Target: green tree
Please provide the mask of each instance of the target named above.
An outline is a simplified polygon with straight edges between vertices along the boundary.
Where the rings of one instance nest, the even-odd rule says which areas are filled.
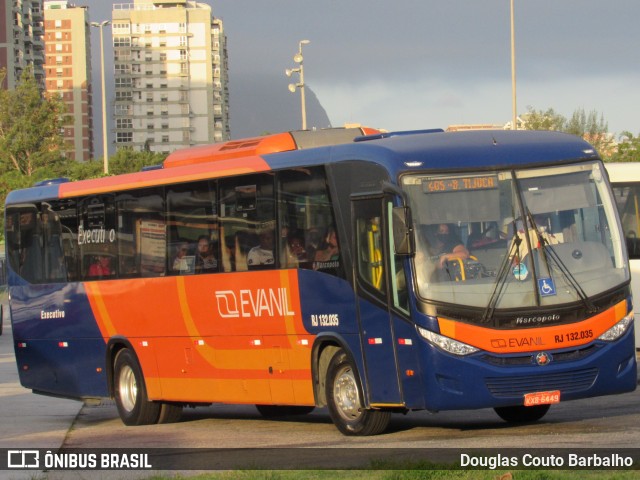
[[[147,167],[161,164],[167,155],[148,151],[135,151],[128,149],[119,149],[113,156],[109,158],[109,172],[115,175],[140,171],[143,167]]]
[[[130,149],[120,149],[113,156],[108,159],[109,167],[109,175],[117,175],[142,171],[143,167],[158,165],[162,163],[166,156],[163,154],[146,151],[134,151]],[[66,174],[62,175],[74,181],[87,179],[98,178],[105,176],[103,172],[103,159],[100,159],[84,163],[72,162],[67,168]]]
[[[598,116],[597,111],[592,111],[587,114],[583,109],[577,109],[573,114],[571,118],[566,125],[565,131],[585,139],[593,145],[603,158],[608,159],[614,152],[614,137],[608,133],[608,124],[602,115]]]
[[[45,97],[40,91],[32,71],[27,68],[14,90],[0,89],[0,172],[16,171],[27,177],[37,176],[39,170],[61,170],[57,167],[66,165],[67,161],[62,154],[63,140],[61,128],[65,121],[65,105],[58,97]],[[7,71],[1,71],[0,76],[0,84],[4,83]]]
[[[0,209],[2,213],[0,217],[0,240],[3,240],[4,206],[6,197],[10,191],[31,186],[39,180],[61,176],[69,162],[62,154],[63,139],[61,133],[61,128],[65,120],[65,106],[58,98],[45,98],[39,89],[32,71],[28,68],[23,74],[15,89],[11,90],[3,88],[6,77],[6,70],[0,70]]]
[[[563,116],[557,113],[551,108],[544,112],[535,110],[531,106],[527,106],[527,113],[522,116],[525,124],[525,129],[530,130],[543,130],[564,131],[566,120]]]
[[[640,135],[634,136],[630,131],[624,131],[620,136],[620,141],[617,147],[617,151],[610,157],[609,161],[614,162],[640,162]]]
[[[554,130],[572,134],[581,137],[593,145],[605,161],[608,161],[614,153],[615,149],[615,142],[613,137],[608,131],[608,125],[603,116],[594,111],[587,114],[582,108],[576,109],[568,120],[563,116],[557,113],[551,108],[544,112],[528,107],[528,112],[522,116],[525,123],[525,129],[530,130]]]

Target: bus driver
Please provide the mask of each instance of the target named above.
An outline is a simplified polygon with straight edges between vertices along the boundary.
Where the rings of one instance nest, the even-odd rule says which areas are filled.
[[[469,258],[470,254],[468,250],[457,236],[452,232],[452,228],[447,224],[443,223],[438,226],[435,244],[432,246],[431,251],[434,256],[438,256],[438,262],[439,268],[443,268],[445,263],[450,260],[456,259],[465,260]]]

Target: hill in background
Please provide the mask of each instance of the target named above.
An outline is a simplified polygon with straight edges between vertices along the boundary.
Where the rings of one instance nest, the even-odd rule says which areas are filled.
[[[300,90],[292,94],[287,87],[289,80],[284,75],[280,78],[258,77],[246,78],[232,75],[230,79],[230,111],[231,135],[233,139],[258,136],[267,133],[274,133],[301,129],[301,107]],[[331,127],[331,123],[326,112],[312,90],[307,84],[305,88],[307,122],[307,129]]]

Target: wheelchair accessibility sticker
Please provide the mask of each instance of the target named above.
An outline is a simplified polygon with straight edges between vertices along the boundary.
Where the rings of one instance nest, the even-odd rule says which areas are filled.
[[[538,285],[539,291],[541,296],[552,296],[556,295],[556,289],[555,284],[552,278],[539,278],[538,281]]]

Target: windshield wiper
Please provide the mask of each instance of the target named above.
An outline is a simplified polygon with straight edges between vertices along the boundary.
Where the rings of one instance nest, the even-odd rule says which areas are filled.
[[[529,209],[527,209],[527,215],[531,224],[535,231],[547,271],[550,276],[551,272],[549,265],[549,259],[551,259],[565,279],[568,284],[572,287],[586,308],[589,313],[595,313],[597,309],[579,283],[557,253],[551,246],[549,242],[538,228]]]
[[[513,223],[513,236],[511,240],[511,245],[500,265],[496,278],[495,287],[481,318],[481,323],[486,323],[493,314],[495,310],[497,303],[506,283],[510,266],[514,251],[520,259],[519,248],[523,240],[519,237],[516,226],[516,221],[514,218]]]

